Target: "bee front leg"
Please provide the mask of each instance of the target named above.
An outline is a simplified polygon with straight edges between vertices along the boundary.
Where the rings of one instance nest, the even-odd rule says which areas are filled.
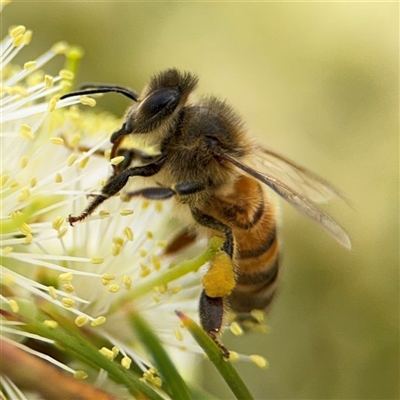
[[[82,213],[76,216],[70,215],[68,219],[71,226],[76,222],[81,221],[93,213],[96,208],[110,197],[118,193],[126,184],[129,178],[133,176],[141,176],[146,177],[154,175],[160,170],[166,158],[163,157],[153,163],[145,165],[146,166],[132,167],[127,169],[118,175],[113,175],[102,189],[101,194],[97,195]]]

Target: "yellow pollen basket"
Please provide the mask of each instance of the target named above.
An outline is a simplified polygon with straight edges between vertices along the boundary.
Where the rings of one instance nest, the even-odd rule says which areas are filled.
[[[231,293],[235,286],[235,276],[232,261],[226,252],[220,251],[215,256],[212,261],[209,269],[203,278],[203,285],[206,295],[213,298],[227,296]]]

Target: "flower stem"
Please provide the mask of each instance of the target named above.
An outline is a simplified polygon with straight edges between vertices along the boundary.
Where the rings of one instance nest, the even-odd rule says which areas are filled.
[[[237,399],[244,400],[252,400],[253,398],[249,390],[244,383],[240,376],[229,361],[224,359],[222,355],[221,350],[205,331],[191,319],[181,312],[177,311],[176,312],[182,323],[186,327],[197,342],[203,349],[212,363],[213,363]]]

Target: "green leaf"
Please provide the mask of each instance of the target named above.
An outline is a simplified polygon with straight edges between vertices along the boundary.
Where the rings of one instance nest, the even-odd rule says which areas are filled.
[[[99,349],[91,344],[90,338],[83,335],[80,330],[76,329],[65,330],[61,324],[54,328],[44,323],[46,319],[46,315],[39,310],[34,320],[30,314],[24,311],[24,307],[21,307],[17,316],[22,316],[21,320],[26,324],[23,327],[24,330],[55,341],[65,351],[85,363],[97,369],[104,369],[115,382],[122,384],[128,389],[133,396],[138,397],[142,395],[151,400],[163,400],[163,398],[149,386],[141,381],[140,377],[127,370],[117,363],[109,359],[99,352]]]
[[[166,385],[165,389],[174,400],[188,400],[192,398],[190,392],[183,379],[172,362],[163,346],[153,331],[143,319],[136,313],[132,312],[130,315],[130,322],[137,333],[142,343],[150,353],[161,376]]]

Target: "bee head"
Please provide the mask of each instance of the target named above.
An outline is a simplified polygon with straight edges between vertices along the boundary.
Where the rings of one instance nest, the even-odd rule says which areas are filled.
[[[190,93],[195,89],[198,79],[195,75],[185,72],[180,72],[176,69],[168,69],[152,77],[149,84],[146,86],[140,95],[138,101],[128,112],[126,117],[127,123],[132,125],[127,127],[127,131],[131,133],[146,133],[154,131],[174,116],[185,104]]]

